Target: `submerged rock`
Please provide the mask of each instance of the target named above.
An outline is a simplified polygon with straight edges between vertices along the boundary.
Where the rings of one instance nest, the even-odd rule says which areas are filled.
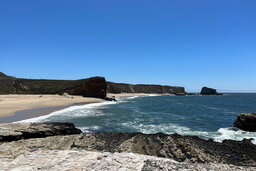
[[[204,86],[201,90],[200,94],[203,95],[222,95],[222,93],[217,93],[216,89],[205,87]]]
[[[256,130],[256,113],[241,113],[243,114],[239,114],[236,119],[234,123],[234,127],[241,129],[241,130],[255,132]]]

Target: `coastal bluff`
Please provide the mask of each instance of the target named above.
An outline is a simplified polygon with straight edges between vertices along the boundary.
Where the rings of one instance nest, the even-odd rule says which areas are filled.
[[[31,170],[47,170],[78,169],[89,170],[95,168],[99,170],[169,170],[182,170],[187,169],[206,170],[256,170],[256,145],[245,139],[241,141],[225,140],[221,143],[210,140],[204,140],[194,136],[183,136],[176,134],[167,134],[159,133],[153,134],[133,133],[111,132],[88,133],[84,134],[72,124],[64,123],[12,123],[8,124],[0,124],[0,162],[3,170],[14,169],[23,169],[34,168]],[[26,138],[12,138],[23,134],[26,135]],[[35,131],[38,136],[33,136]]]
[[[107,82],[107,92],[110,93],[116,94],[123,93],[142,93],[161,94],[167,94],[182,95],[186,95],[185,89],[184,87],[172,86],[157,85],[141,84],[129,84],[121,83]]]
[[[29,79],[17,78],[5,75],[6,74],[0,73],[0,94],[58,94],[62,95],[63,93],[67,93],[71,95],[80,95],[86,97],[106,98],[106,91],[107,85],[106,81],[104,77],[93,77],[85,79],[75,80],[57,80],[35,79]]]
[[[93,77],[85,79],[75,80],[58,80],[36,79],[31,79],[17,78],[10,76],[5,75],[5,74],[0,72],[0,94],[58,94],[62,95],[63,93],[67,93],[71,95],[80,95],[86,97],[105,98],[107,93],[119,94],[120,93],[138,93],[161,94],[167,94],[182,95],[186,95],[185,89],[184,87],[168,86],[157,85],[137,84],[136,85],[110,82],[107,82],[104,77]]]

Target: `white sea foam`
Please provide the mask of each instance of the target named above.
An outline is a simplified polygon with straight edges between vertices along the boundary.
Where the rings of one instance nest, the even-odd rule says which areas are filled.
[[[76,106],[72,106],[55,112],[50,113],[50,114],[37,117],[19,121],[16,122],[34,122],[51,121],[55,118],[53,117],[60,117],[58,119],[61,121],[65,121],[65,119],[70,119],[78,117],[82,117],[101,116],[105,114],[95,109],[106,107],[109,105],[120,103],[128,102],[127,99],[132,98],[136,98],[139,96],[134,96],[132,97],[117,98],[118,101],[117,102],[109,101],[103,101],[99,103],[94,103]]]
[[[221,142],[226,139],[228,139],[240,141],[244,139],[245,138],[249,139],[252,138],[252,143],[256,144],[256,133],[254,132],[248,132],[233,128],[220,128],[217,132],[197,131],[191,130],[190,128],[169,123],[170,124],[152,125],[154,124],[146,125],[142,124],[138,124],[138,122],[127,122],[122,124],[124,126],[135,129],[140,132],[147,134],[157,133],[160,132],[164,133],[169,134],[177,133],[183,135],[187,135],[198,136],[205,139],[213,139],[214,141]]]
[[[150,95],[146,95],[151,97],[158,96],[163,96],[160,94],[148,94]]]
[[[206,137],[210,138],[211,137],[210,132],[198,131],[194,131],[187,127],[181,126],[174,124],[171,123],[167,124],[156,125],[150,124],[146,125],[142,124],[139,124],[135,122],[128,122],[121,124],[124,126],[138,130],[140,132],[147,134],[157,133],[160,132],[164,133],[169,134],[177,133],[183,135],[193,135],[197,136]]]
[[[131,96],[133,97],[128,97],[125,99],[134,99],[140,96]]]
[[[94,103],[82,105],[77,106],[73,106],[66,108],[65,109],[50,113],[49,115],[45,115],[34,118],[26,119],[27,120],[17,121],[20,122],[36,122],[47,121],[51,120],[51,118],[55,117],[60,116],[64,119],[79,117],[83,116],[84,117],[95,116],[99,116],[104,115],[104,114],[98,111],[92,110],[94,109],[106,106],[107,105],[114,104],[117,102],[113,102],[107,101],[106,102]]]
[[[88,133],[94,131],[96,131],[100,129],[102,127],[96,126],[93,126],[89,127],[77,127],[83,131],[81,132]]]
[[[248,139],[252,138],[254,140],[252,141],[255,145],[256,143],[256,132],[250,132],[244,131],[234,128],[220,128],[217,132],[221,135],[214,137],[214,140],[217,141],[221,142],[226,139],[228,139],[240,141],[244,139],[244,138]]]

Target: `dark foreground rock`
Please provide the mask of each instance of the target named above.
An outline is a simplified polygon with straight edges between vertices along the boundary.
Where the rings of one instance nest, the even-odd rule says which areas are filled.
[[[0,124],[0,142],[5,142],[16,141],[22,139],[38,138],[42,138],[50,136],[63,135],[80,134],[82,130],[75,128],[74,124],[70,123],[12,123],[10,124]]]
[[[84,150],[91,151],[118,153],[124,152],[141,154],[165,158],[172,159],[179,162],[202,163],[222,163],[243,166],[256,166],[256,146],[249,141],[243,141],[239,142],[237,141],[227,140],[222,143],[215,142],[211,140],[204,140],[194,136],[182,136],[177,134],[169,135],[161,133],[153,134],[131,133],[91,133],[87,134],[83,134],[62,136],[51,136],[44,138],[35,138],[22,140],[9,142],[0,141],[0,158],[15,158],[21,155],[27,154],[28,152],[40,150],[42,151],[49,150],[73,150],[80,151]],[[4,131],[2,128],[0,131]]]
[[[203,95],[222,95],[222,93],[218,93],[216,90],[216,89],[205,87],[204,86],[201,90],[200,94]]]
[[[234,127],[241,129],[241,130],[255,132],[256,130],[256,113],[241,113],[243,114],[239,114],[236,119],[234,123]]]

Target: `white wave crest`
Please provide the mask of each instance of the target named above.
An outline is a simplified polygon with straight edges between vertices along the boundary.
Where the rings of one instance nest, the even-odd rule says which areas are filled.
[[[198,131],[194,131],[187,127],[181,126],[174,124],[169,123],[169,124],[154,125],[152,124],[145,125],[143,124],[139,124],[135,122],[127,122],[122,124],[124,126],[135,129],[139,132],[146,133],[144,134],[149,134],[161,132],[163,133],[170,134],[177,133],[183,135],[192,135],[197,136],[206,137],[210,138],[211,137],[210,132]]]
[[[84,116],[83,117],[95,116],[99,116],[104,115],[104,114],[98,111],[94,110],[95,109],[103,107],[107,105],[114,104],[117,102],[103,101],[105,102],[86,104],[85,105],[73,106],[69,107],[55,112],[53,112],[47,115],[41,116],[35,118],[25,119],[27,120],[17,121],[20,122],[38,122],[47,121],[51,121],[52,118],[59,116],[63,118],[64,119],[68,119],[78,117]]]
[[[253,139],[252,143],[256,144],[256,132],[250,132],[244,131],[234,128],[220,128],[217,132],[221,135],[214,137],[214,140],[220,142],[221,142],[226,139],[229,139],[239,141],[243,140],[244,138],[248,139],[252,138]]]
[[[102,127],[96,126],[93,126],[89,127],[77,127],[83,131],[81,132],[88,133],[94,131],[96,131],[100,129]]]

